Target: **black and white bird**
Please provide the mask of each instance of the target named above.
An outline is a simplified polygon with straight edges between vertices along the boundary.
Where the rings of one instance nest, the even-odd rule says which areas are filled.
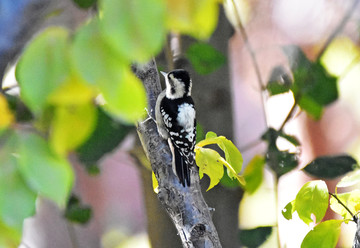
[[[166,85],[166,89],[158,96],[156,104],[155,113],[157,126],[160,136],[168,141],[172,154],[172,160],[173,170],[179,179],[181,184],[185,187],[185,185],[190,186],[190,174],[191,167],[195,166],[195,155],[194,151],[196,140],[196,113],[193,100],[191,96],[192,82],[188,72],[182,69],[177,69],[167,73],[161,72],[165,78]]]

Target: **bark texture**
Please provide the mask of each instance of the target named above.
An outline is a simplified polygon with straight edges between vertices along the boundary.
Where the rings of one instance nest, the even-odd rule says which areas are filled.
[[[144,149],[151,163],[152,168],[159,183],[159,189],[158,198],[166,210],[175,225],[184,247],[188,248],[197,247],[202,248],[221,247],[218,235],[211,218],[211,213],[203,197],[200,189],[198,172],[194,170],[191,171],[192,184],[191,187],[183,187],[172,170],[171,163],[172,158],[170,150],[166,141],[161,138],[158,134],[156,124],[153,119],[156,99],[157,95],[161,92],[159,77],[155,61],[153,60],[143,66],[134,66],[133,69],[136,74],[143,82],[147,92],[149,104],[149,113],[150,117],[138,124],[137,130]]]

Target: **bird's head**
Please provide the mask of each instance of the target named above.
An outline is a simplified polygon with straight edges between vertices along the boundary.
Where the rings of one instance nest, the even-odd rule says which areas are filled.
[[[177,69],[166,73],[161,71],[162,75],[165,77],[166,87],[166,97],[170,99],[175,99],[180,98],[191,95],[192,82],[188,72],[186,70],[182,69]]]

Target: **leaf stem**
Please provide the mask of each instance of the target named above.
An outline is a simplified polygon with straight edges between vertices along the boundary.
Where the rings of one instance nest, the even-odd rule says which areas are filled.
[[[267,126],[269,126],[267,118],[266,109],[266,100],[267,98],[266,87],[264,84],[261,74],[259,65],[257,61],[253,47],[252,47],[250,42],[246,31],[244,26],[238,13],[239,13],[235,3],[234,0],[232,0],[232,3],[235,11],[236,25],[239,29],[241,35],[244,41],[246,48],[248,51],[250,55],[253,66],[254,67],[257,78],[258,83],[261,90],[261,96],[263,108],[263,113],[265,121]]]
[[[341,32],[353,13],[357,8],[356,7],[360,0],[354,0],[352,4],[338,25],[328,38],[325,43],[323,47],[320,51],[318,55],[317,54],[317,59],[318,59],[323,55],[327,48],[335,37]]]
[[[330,192],[329,191],[329,195],[335,198],[338,202],[338,203],[344,207],[346,211],[348,211],[349,214],[353,217],[353,221],[356,223],[358,223],[358,217],[352,213],[352,212],[337,196],[337,195]]]
[[[240,184],[243,186],[245,185],[245,181],[243,177],[239,176],[234,169],[224,158],[220,157],[220,160],[225,166],[227,168],[235,175],[236,175],[236,177]]]
[[[296,109],[297,103],[295,99],[294,102],[288,114],[284,120],[282,124],[279,129],[279,132],[281,132],[286,124],[292,117]]]
[[[281,248],[280,236],[279,223],[279,219],[278,215],[279,205],[278,188],[278,184],[279,178],[276,174],[277,173],[273,173],[274,175],[274,183],[275,201],[275,208],[276,224],[277,234],[278,248]]]

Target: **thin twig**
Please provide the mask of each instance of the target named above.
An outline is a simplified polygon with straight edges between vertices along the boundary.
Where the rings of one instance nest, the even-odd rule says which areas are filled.
[[[234,1],[235,0],[232,0],[232,2],[234,9],[237,27],[238,27],[245,44],[246,48],[248,51],[250,55],[257,78],[258,83],[261,90],[261,96],[263,108],[263,113],[266,124],[268,127],[268,122],[266,112],[266,100],[267,98],[266,87],[263,81],[261,74],[259,65],[256,58],[255,53],[248,38],[248,36],[244,26],[238,13],[238,10]]]
[[[354,0],[352,4],[338,25],[332,33],[328,38],[325,43],[323,47],[320,51],[317,57],[318,60],[323,54],[334,38],[341,32],[353,13],[356,9],[357,4],[360,2],[360,0]]]
[[[72,247],[75,248],[79,247],[78,244],[77,238],[76,237],[75,230],[73,226],[73,224],[68,221],[66,221],[67,230],[69,235]]]
[[[335,198],[338,202],[338,203],[344,207],[347,212],[348,210],[348,212],[353,218],[353,220],[356,224],[358,221],[358,220],[357,216],[353,214],[349,208],[336,196],[338,195],[329,192],[329,195]]]
[[[280,133],[282,131],[285,125],[292,117],[296,109],[297,103],[295,99],[291,109],[290,110],[288,114],[284,120],[282,124],[279,129]]]

